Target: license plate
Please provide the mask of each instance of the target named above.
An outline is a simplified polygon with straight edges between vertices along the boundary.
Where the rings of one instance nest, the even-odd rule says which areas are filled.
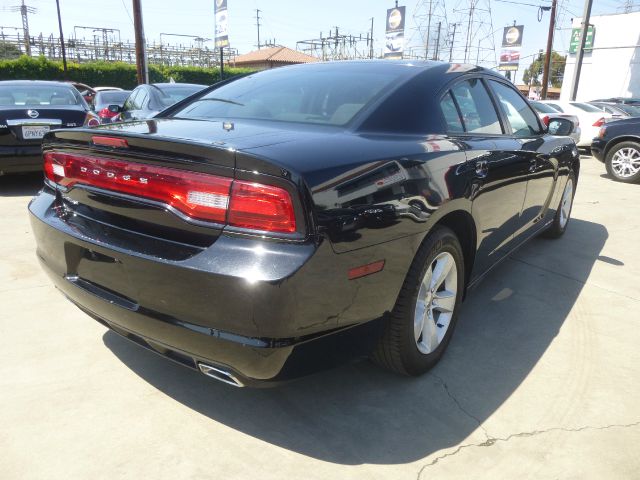
[[[22,135],[25,140],[32,139],[42,139],[45,134],[49,132],[50,128],[49,126],[22,126]]]

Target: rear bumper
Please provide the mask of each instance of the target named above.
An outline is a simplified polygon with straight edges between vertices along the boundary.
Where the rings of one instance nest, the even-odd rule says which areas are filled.
[[[0,147],[0,172],[5,174],[10,173],[22,173],[38,171],[42,171],[42,166],[41,145],[15,146],[8,147],[4,146]]]
[[[604,155],[606,144],[607,142],[599,138],[594,138],[591,147],[591,152],[594,157],[599,161],[604,162]]]
[[[260,241],[222,234],[215,243],[197,254],[179,261],[135,253],[106,242],[111,236],[89,236],[59,213],[53,192],[45,188],[30,204],[32,228],[37,241],[37,255],[43,267],[59,290],[84,311],[119,333],[167,357],[196,369],[199,361],[229,371],[245,385],[285,380],[338,364],[369,352],[377,337],[379,318],[393,306],[408,265],[396,265],[377,274],[349,282],[346,272],[354,262],[372,261],[371,252],[356,252],[352,256],[334,254],[328,242],[298,244]]]

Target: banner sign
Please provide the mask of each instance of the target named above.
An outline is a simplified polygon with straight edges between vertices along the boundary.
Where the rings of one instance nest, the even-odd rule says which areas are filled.
[[[227,1],[228,0],[215,0],[215,5],[214,9],[215,15],[215,46],[219,48],[227,47],[229,46],[228,31]]]
[[[498,70],[509,71],[513,71],[518,70],[521,50],[524,25],[519,25],[504,28],[500,60]]]
[[[387,10],[386,25],[386,32],[384,56],[386,58],[402,58],[404,47],[405,11],[406,6],[401,6]]]
[[[573,28],[570,41],[569,52],[571,54],[575,54],[579,47],[582,28]],[[595,30],[593,26],[589,26],[587,31],[585,43],[585,50],[592,50],[594,41]]]

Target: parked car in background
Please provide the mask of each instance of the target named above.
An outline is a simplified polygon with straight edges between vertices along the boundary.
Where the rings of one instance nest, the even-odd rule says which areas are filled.
[[[639,105],[640,105],[640,98],[629,98],[617,97],[614,97],[606,99],[601,99],[593,100],[593,102],[603,102],[620,104]]]
[[[93,88],[88,85],[79,82],[75,82],[71,81],[72,82],[65,82],[70,84],[78,90],[78,91],[89,105],[91,105],[96,92]]]
[[[617,119],[631,117],[640,117],[640,105],[627,104],[623,103],[617,103],[601,102],[594,101],[588,103],[603,111],[611,114],[613,119]]]
[[[607,172],[618,181],[629,183],[640,183],[640,117],[631,117],[608,123],[601,128],[598,135],[593,141],[591,150],[594,157],[605,164]]]
[[[155,352],[223,382],[238,386],[283,380],[370,353],[381,366],[406,375],[419,375],[437,363],[450,341],[465,292],[524,241],[543,233],[558,238],[567,228],[580,168],[578,149],[570,138],[549,135],[521,93],[505,77],[484,68],[412,60],[403,62],[329,62],[271,69],[213,86],[146,121],[106,125],[94,130],[50,132],[43,149],[46,172],[45,186],[29,206],[41,264],[59,289],[85,312],[118,333]],[[571,122],[557,117],[552,126],[559,132]]]
[[[123,89],[118,87],[104,86],[100,86],[96,87],[93,87],[93,89],[97,94],[97,92],[116,91],[123,91]]]
[[[41,144],[43,136],[52,129],[80,127],[84,124],[98,125],[98,121],[79,92],[70,83],[43,81],[0,81],[0,174],[35,171],[42,170]]]
[[[110,105],[115,105],[122,107],[125,101],[132,91],[125,90],[98,90],[94,98],[93,109],[100,118],[101,123],[112,123],[117,118],[119,114],[108,109]]]
[[[538,101],[529,101],[530,104],[538,114],[543,124],[549,126],[550,122],[553,118],[567,118],[573,123],[573,127],[570,131],[569,135],[577,145],[580,141],[581,131],[579,118],[575,115],[558,112],[557,110],[546,104]]]
[[[145,119],[150,118],[166,108],[183,99],[206,88],[206,86],[197,84],[177,83],[158,83],[154,84],[147,84],[136,87],[125,101],[121,108],[112,108],[112,112],[119,113],[118,120],[123,121]]]
[[[579,119],[581,131],[580,141],[576,144],[581,148],[590,149],[593,138],[598,134],[600,128],[608,119],[612,118],[611,114],[602,111],[596,107],[582,102],[570,102],[555,100],[542,100],[538,102],[547,105],[562,113],[571,114],[576,115]]]

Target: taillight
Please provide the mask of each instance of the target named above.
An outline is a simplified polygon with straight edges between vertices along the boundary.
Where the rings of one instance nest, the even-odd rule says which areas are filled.
[[[110,111],[107,107],[105,107],[98,112],[98,116],[102,118],[107,118],[109,119],[114,117],[119,114],[118,113]]]
[[[606,126],[602,126],[599,131],[598,136],[600,138],[604,138],[604,137],[606,133],[607,128]]]
[[[543,124],[548,127],[550,122],[550,117],[547,115],[545,115],[542,119]]]
[[[297,230],[293,204],[290,194],[283,188],[251,182],[234,180],[230,178],[151,165],[64,153],[46,152],[44,156],[44,172],[48,179],[68,189],[78,184],[91,186],[158,201],[174,208],[191,218],[255,230],[284,233],[293,233]],[[104,137],[94,137],[94,141]]]
[[[591,126],[597,127],[600,127],[604,125],[605,121],[604,117],[603,117],[599,119]]]
[[[101,124],[100,119],[95,113],[91,112],[87,112],[87,114],[84,122],[84,126],[93,127],[99,126]]]
[[[231,194],[228,223],[234,226],[258,230],[288,233],[296,232],[296,225],[294,209],[289,193],[282,188],[243,181],[234,181]]]

